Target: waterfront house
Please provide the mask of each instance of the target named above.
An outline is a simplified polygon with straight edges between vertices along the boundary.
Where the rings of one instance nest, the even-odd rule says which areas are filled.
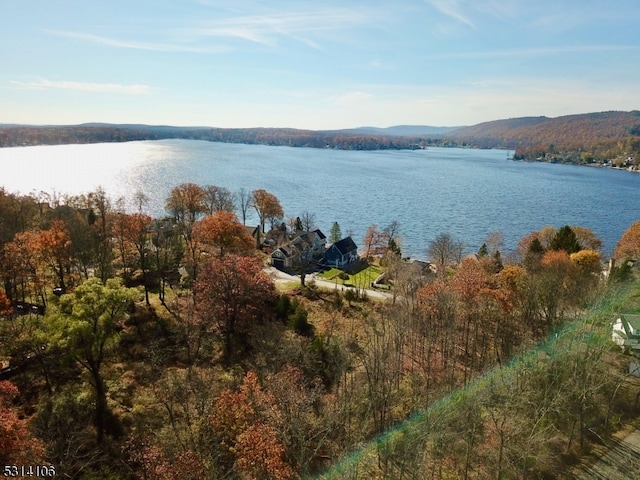
[[[276,249],[271,254],[271,263],[274,267],[282,269],[283,268],[289,269],[312,263],[322,258],[326,248],[326,236],[319,230],[318,229],[308,232],[300,232],[291,240],[289,244]]]
[[[271,265],[281,270],[287,269],[291,269],[294,265],[298,263],[299,256],[297,251],[292,247],[287,245],[278,248],[273,251],[270,256],[271,261]]]
[[[321,264],[341,269],[346,267],[358,260],[357,246],[351,237],[346,237],[331,245],[324,253]]]
[[[326,248],[326,236],[318,229],[311,231],[298,233],[295,238],[292,239],[291,246],[297,249],[300,253],[300,260],[304,262],[309,262],[320,259],[324,255]]]

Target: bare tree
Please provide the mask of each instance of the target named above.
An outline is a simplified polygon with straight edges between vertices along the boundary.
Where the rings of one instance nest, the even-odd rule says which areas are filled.
[[[209,185],[204,188],[205,192],[205,202],[207,213],[211,215],[218,211],[226,211],[233,212],[235,209],[234,196],[231,191],[226,188],[212,185]]]
[[[444,274],[446,267],[454,263],[460,263],[464,249],[464,244],[449,233],[440,233],[434,240],[430,241],[427,250],[428,258],[436,265],[439,275]]]
[[[494,231],[487,234],[485,241],[489,254],[494,255],[496,251],[502,250],[504,246],[504,238],[501,232],[497,231]]]
[[[237,205],[240,212],[242,219],[243,225],[246,225],[246,221],[247,213],[251,205],[252,197],[252,193],[242,188],[236,193]]]
[[[311,231],[317,228],[316,223],[316,215],[305,210],[300,217],[304,231]]]

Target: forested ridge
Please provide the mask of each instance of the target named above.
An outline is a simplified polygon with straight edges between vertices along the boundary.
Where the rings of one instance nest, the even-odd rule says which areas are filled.
[[[349,150],[414,149],[432,146],[446,146],[488,148],[501,148],[515,150],[515,159],[582,164],[635,167],[640,163],[640,111],[622,112],[612,111],[557,117],[527,117],[486,122],[471,127],[447,128],[397,126],[384,129],[364,128],[330,131],[317,131],[288,128],[227,128],[92,124],[65,126],[0,125],[0,147],[153,140],[178,138],[219,142],[314,148],[329,148]],[[418,134],[421,130],[430,133]]]
[[[606,160],[619,160],[622,164],[629,156],[635,157],[634,166],[640,161],[640,111],[620,112],[612,111],[550,118],[544,117],[529,117],[501,120],[483,123],[470,127],[462,128],[450,133],[448,137],[474,146],[488,148],[506,148],[516,150],[516,158],[530,160],[538,160],[577,163],[601,163]]]
[[[628,260],[640,256],[640,221],[629,228],[618,244],[615,267],[604,277],[599,238],[582,226],[545,227],[521,239],[514,258],[503,258],[501,235],[494,231],[472,257],[462,240],[443,232],[425,245],[432,267],[403,261],[401,255],[401,226],[368,229],[362,264],[374,263],[386,271],[389,301],[371,301],[366,289],[356,285],[323,290],[312,282],[277,284],[264,271],[266,257],[241,221],[249,207],[256,210],[263,225],[271,224],[287,234],[314,227],[314,214],[286,215],[276,196],[264,190],[230,192],[222,186],[177,185],[166,200],[166,219],[146,215],[144,194],[117,202],[101,189],[78,196],[37,197],[0,191],[0,419],[0,456],[5,464],[48,464],[60,477],[83,479],[284,479],[323,475],[332,478],[554,478],[638,417],[638,383],[626,374],[630,358],[610,341],[611,321],[619,311],[640,312],[639,287]]]
[[[74,126],[22,126],[10,125],[0,126],[0,147],[91,143],[170,139],[179,139],[200,140],[216,142],[316,148],[331,148],[349,150],[412,149],[423,148],[430,140],[423,137],[375,134],[352,131],[317,131],[281,128],[227,128],[181,127],[134,125],[111,125],[87,124]]]

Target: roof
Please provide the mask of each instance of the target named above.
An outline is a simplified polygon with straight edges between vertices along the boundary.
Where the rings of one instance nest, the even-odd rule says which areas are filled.
[[[316,229],[317,230],[301,232],[291,241],[291,245],[295,246],[302,249],[306,248],[308,246],[313,246],[316,238],[320,241],[327,239],[320,230]]]
[[[259,233],[260,226],[245,226],[246,230],[250,236],[255,236],[258,231]]]
[[[326,238],[326,237],[321,230],[317,229],[312,231],[315,232],[321,240],[327,239]]]
[[[334,247],[343,255],[352,251],[357,251],[357,247],[356,245],[350,236],[344,238],[333,244]]]
[[[273,251],[274,252],[270,255],[272,256],[277,252],[281,252],[284,256],[288,258],[293,256],[293,249],[289,246],[283,246]]]

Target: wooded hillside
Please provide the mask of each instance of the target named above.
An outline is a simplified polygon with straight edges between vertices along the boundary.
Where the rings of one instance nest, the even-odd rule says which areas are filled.
[[[640,111],[622,112],[604,112],[564,116],[555,118],[539,117],[527,117],[487,122],[450,132],[447,137],[457,141],[484,148],[503,148],[516,149],[522,158],[531,159],[554,157],[555,161],[589,162],[588,154],[584,159],[581,154],[586,152],[594,159],[614,158],[619,155],[631,155],[640,149]]]
[[[129,214],[103,190],[51,199],[0,192],[0,457],[6,465],[42,465],[50,476],[82,480],[200,480],[204,478],[290,480],[326,473],[325,478],[515,479],[561,477],[568,464],[588,454],[593,446],[638,418],[637,381],[628,381],[629,358],[609,340],[614,312],[640,312],[634,274],[627,259],[639,258],[638,224],[624,233],[616,253],[619,266],[602,276],[601,242],[590,229],[578,226],[546,227],[521,239],[513,258],[501,257],[502,235],[493,231],[476,254],[463,259],[463,241],[443,232],[426,245],[430,263],[402,261],[397,224],[378,232],[373,224],[364,240],[363,258],[323,287],[319,279],[280,283],[243,222],[247,208],[254,208],[263,223],[273,223],[289,240],[301,228],[313,230],[314,215],[302,215],[289,225],[277,197],[265,190],[231,192],[223,186],[188,184],[176,185],[166,200],[166,217],[155,219],[144,213],[145,199],[134,193],[139,211]],[[386,272],[386,301],[373,300],[374,291],[353,280],[375,259]],[[619,302],[613,292],[628,288],[630,294]],[[21,471],[5,467],[5,476],[19,477]],[[585,314],[595,302],[600,304],[592,315]]]

